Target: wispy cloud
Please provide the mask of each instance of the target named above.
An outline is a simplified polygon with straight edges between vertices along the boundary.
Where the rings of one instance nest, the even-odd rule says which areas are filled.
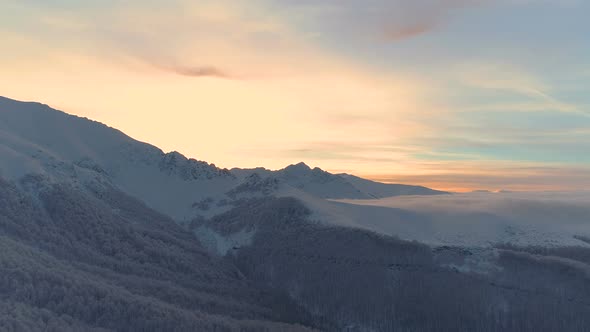
[[[502,91],[508,92],[528,98],[527,102],[529,106],[534,103],[534,108],[538,109],[539,107],[565,113],[573,113],[585,116],[590,118],[590,111],[582,109],[575,105],[564,102],[553,96],[551,91],[552,87],[536,76],[526,72],[517,67],[495,63],[481,63],[477,64],[463,64],[454,69],[456,78],[464,84],[473,88]],[[525,104],[521,104],[519,109],[529,110],[531,107],[521,107]]]
[[[252,6],[241,0],[232,1],[222,0],[218,1],[204,0],[197,3],[183,0],[145,2],[133,0],[125,2],[118,2],[87,8],[38,7],[38,4],[26,3],[14,5],[14,11],[27,17],[21,24],[29,27],[15,26],[21,34],[25,33],[27,38],[36,39],[57,54],[89,56],[113,63],[120,62],[124,67],[130,62],[141,63],[150,67],[182,76],[195,78],[210,77],[235,80],[258,75],[263,76],[268,72],[276,72],[281,65],[277,58],[295,50],[289,45],[295,37],[284,23],[272,16],[258,13],[253,7],[263,10],[259,2]],[[268,56],[265,66],[261,66],[263,52]]]
[[[368,0],[361,2],[353,0],[326,0],[319,4],[308,1],[298,1],[296,5],[303,6],[309,12],[311,7],[316,7],[316,14],[313,19],[332,29],[334,33],[350,42],[354,38],[366,39],[368,35],[370,40],[383,40],[391,42],[416,37],[436,30],[442,27],[451,17],[452,12],[458,10],[490,2],[489,0],[416,0],[412,1],[398,0]],[[291,0],[276,0],[291,3]]]
[[[164,70],[183,76],[200,78],[201,77],[209,77],[225,79],[239,79],[226,71],[217,67],[213,66],[183,66],[181,65],[171,66],[160,64],[158,64],[157,67]]]

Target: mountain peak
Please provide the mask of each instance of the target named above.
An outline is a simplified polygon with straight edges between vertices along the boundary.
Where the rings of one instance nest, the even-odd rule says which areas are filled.
[[[284,171],[291,173],[306,173],[310,171],[311,171],[311,169],[306,163],[302,162],[299,163],[290,165],[285,168]]]

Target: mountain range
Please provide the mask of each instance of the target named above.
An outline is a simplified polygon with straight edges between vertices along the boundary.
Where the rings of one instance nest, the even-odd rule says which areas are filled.
[[[63,113],[40,103],[17,101],[0,97],[0,304],[0,331],[441,331],[458,330],[481,331],[583,331],[590,323],[590,242],[584,220],[590,214],[586,207],[568,205],[567,212],[550,216],[568,216],[557,233],[545,220],[547,213],[536,214],[532,223],[530,208],[518,216],[480,210],[458,212],[415,208],[423,202],[478,204],[463,197],[419,186],[378,183],[347,174],[334,174],[300,163],[275,171],[262,168],[228,170],[143,143],[101,123]],[[558,212],[566,203],[556,202]],[[559,245],[545,245],[549,239]],[[507,196],[512,203],[518,196]]]

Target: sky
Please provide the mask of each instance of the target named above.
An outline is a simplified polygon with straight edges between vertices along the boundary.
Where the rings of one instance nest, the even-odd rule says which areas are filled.
[[[42,102],[60,110],[106,123],[139,140],[223,167],[266,167],[274,170],[300,161],[334,172],[345,172],[387,182],[419,184],[447,190],[587,190],[590,186],[590,19],[590,1],[580,0],[229,0],[86,0],[0,0],[0,95],[15,99]]]

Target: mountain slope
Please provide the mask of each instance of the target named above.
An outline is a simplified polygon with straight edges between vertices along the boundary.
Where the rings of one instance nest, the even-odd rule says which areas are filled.
[[[163,213],[173,215],[178,207],[188,217],[192,217],[191,204],[194,199],[219,192],[223,193],[238,183],[234,175],[206,163],[187,159],[177,153],[165,154],[157,148],[134,140],[115,130],[98,123],[64,114],[37,103],[23,103],[0,98],[0,276],[0,311],[0,327],[8,331],[74,331],[96,330],[162,331],[225,330],[230,331],[307,330],[303,327],[277,322],[284,321],[306,322],[308,315],[286,296],[276,292],[257,289],[232,264],[209,255],[192,235]],[[151,210],[144,202],[161,211]]]
[[[57,331],[70,328],[79,331],[96,328],[112,331],[192,331],[196,330],[263,331],[270,329],[304,330],[305,328],[274,322],[284,320],[305,322],[304,313],[286,297],[273,293],[259,290],[241,276],[238,270],[228,262],[209,256],[192,235],[170,219],[148,208],[140,202],[114,188],[98,184],[86,190],[66,183],[57,184],[48,182],[41,177],[26,176],[19,184],[0,179],[0,306],[19,307],[30,315],[38,315],[37,309],[43,310],[46,322],[36,322],[33,329],[45,330],[51,326],[46,320],[55,321]],[[11,320],[19,320],[19,316],[9,312],[0,317],[0,326]],[[13,327],[17,331],[30,330],[26,328]],[[279,308],[289,308],[287,312]]]
[[[37,103],[26,103],[0,98],[0,154],[3,158],[0,170],[0,174],[9,179],[16,179],[28,173],[41,174],[57,181],[74,178],[84,178],[100,176],[109,181],[125,192],[146,202],[149,206],[178,220],[190,220],[196,214],[191,204],[211,195],[221,195],[239,183],[229,171],[220,169],[207,163],[187,158],[176,152],[166,154],[154,146],[137,141],[116,130],[99,123],[66,114]]]

